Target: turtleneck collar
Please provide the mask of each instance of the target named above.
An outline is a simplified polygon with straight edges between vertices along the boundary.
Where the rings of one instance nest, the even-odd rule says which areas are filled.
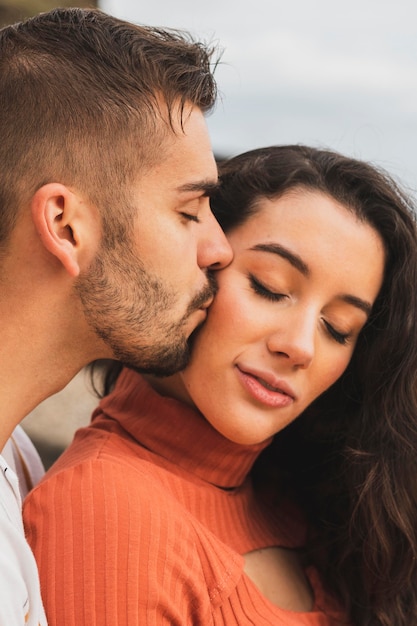
[[[197,410],[175,399],[161,396],[138,374],[125,368],[120,375],[114,391],[103,399],[92,418],[97,420],[102,412],[113,418],[136,440],[146,448],[203,480],[222,488],[231,488],[241,486],[259,454],[268,446],[271,440],[252,446],[237,444],[227,439],[215,430]]]

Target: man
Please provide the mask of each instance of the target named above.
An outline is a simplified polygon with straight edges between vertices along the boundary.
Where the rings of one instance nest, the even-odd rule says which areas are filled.
[[[217,172],[203,115],[215,102],[215,84],[210,69],[211,51],[182,34],[146,27],[137,27],[93,10],[57,9],[0,31],[0,210],[1,318],[0,339],[3,368],[0,389],[3,412],[0,424],[0,450],[20,420],[42,400],[61,389],[86,364],[98,358],[116,358],[139,370],[165,375],[181,368],[187,361],[187,339],[196,326],[203,322],[214,292],[207,270],[224,266],[231,260],[231,251],[209,208],[209,194],[217,183]],[[45,624],[35,563],[23,536],[17,480],[10,468],[0,456],[0,625]]]

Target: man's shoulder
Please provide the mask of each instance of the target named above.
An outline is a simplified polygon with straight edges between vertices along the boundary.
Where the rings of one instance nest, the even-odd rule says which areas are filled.
[[[9,625],[34,624],[46,624],[40,595],[38,575],[33,555],[24,537],[21,513],[20,497],[18,493],[17,478],[4,460],[0,456],[0,623]]]
[[[17,476],[4,457],[0,455],[0,525],[9,524],[23,534],[21,516],[21,500]]]

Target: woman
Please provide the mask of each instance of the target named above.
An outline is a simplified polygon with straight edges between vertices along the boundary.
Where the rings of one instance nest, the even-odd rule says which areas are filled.
[[[342,624],[408,626],[416,621],[417,492],[413,479],[417,470],[416,389],[417,234],[411,204],[387,177],[365,164],[330,152],[289,145],[252,151],[221,165],[221,186],[212,207],[227,233],[235,255],[231,264],[217,274],[219,289],[204,326],[194,337],[190,363],[183,372],[163,380],[123,370],[112,393],[103,399],[89,427],[78,432],[72,445],[28,498],[25,513],[28,535],[38,561],[50,624],[272,624],[320,626]]]

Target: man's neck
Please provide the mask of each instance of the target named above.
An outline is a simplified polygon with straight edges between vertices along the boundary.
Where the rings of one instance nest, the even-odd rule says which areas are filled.
[[[0,451],[17,424],[43,400],[64,388],[79,370],[88,363],[98,358],[112,357],[108,349],[86,322],[83,307],[74,287],[75,278],[51,251],[44,246],[29,212],[22,211],[20,218],[0,254]],[[85,263],[90,262],[86,256]]]
[[[17,311],[15,315],[6,315],[6,308],[4,300],[0,304],[0,365],[1,369],[0,382],[0,450],[2,449],[16,425],[42,401],[64,388],[77,372],[94,359],[110,356],[100,352],[100,344],[83,320],[83,316],[77,311],[73,310],[72,321],[68,311],[68,306],[59,307],[56,302],[44,302],[43,307],[36,306],[34,310],[22,304],[20,311],[15,307],[8,310]]]
[[[45,343],[41,346],[39,340],[34,347],[24,336],[20,345],[14,347],[2,344],[2,337],[0,331],[0,360],[1,364],[0,389],[0,450],[2,449],[17,424],[41,402],[48,397],[61,390],[86,363],[70,356],[58,359],[55,351]],[[25,344],[23,350],[21,344]]]

